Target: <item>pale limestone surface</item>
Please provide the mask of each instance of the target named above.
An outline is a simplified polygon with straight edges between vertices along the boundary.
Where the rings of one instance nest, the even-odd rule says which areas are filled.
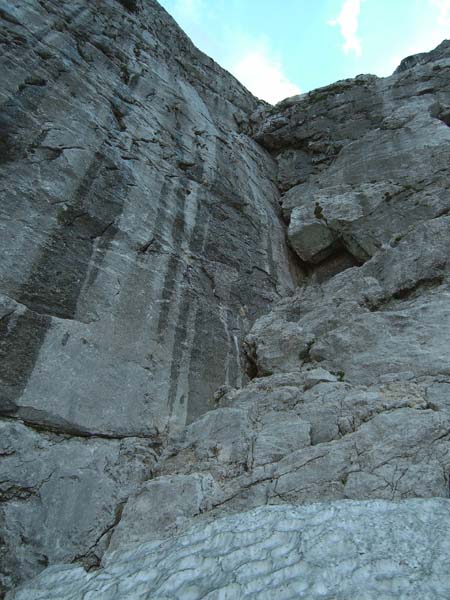
[[[66,566],[50,567],[23,590],[7,596],[7,600],[187,600],[233,600],[238,598],[328,600],[447,600],[450,595],[450,539],[448,535],[450,524],[450,500],[413,500],[397,503],[383,501],[357,502],[350,501],[302,506],[264,507],[220,519],[206,526],[199,524],[180,536],[163,541],[148,542],[109,555],[102,570],[85,573],[80,567]]]
[[[373,499],[401,500],[416,497],[448,497],[450,413],[447,406],[430,401],[430,391],[437,400],[449,392],[450,386],[428,382],[422,383],[391,382],[375,386],[352,385],[346,382],[326,380],[326,372],[311,388],[311,374],[286,373],[257,379],[241,390],[230,392],[221,399],[220,406],[187,427],[183,438],[163,452],[155,471],[155,477],[138,491],[131,494],[111,538],[110,549],[125,543],[138,543],[143,537],[155,539],[181,531],[195,520],[211,520],[221,515],[265,504],[304,503],[338,499]]]
[[[258,101],[219,66],[199,52],[154,0],[107,0],[103,2],[36,0],[0,1],[2,89],[0,93],[0,374],[1,428],[0,539],[1,586],[9,588],[32,577],[48,565],[74,562],[79,566],[54,568],[40,580],[42,598],[73,588],[71,599],[97,598],[97,585],[122,598],[128,582],[135,597],[158,597],[164,583],[140,567],[142,547],[168,553],[157,575],[182,586],[183,598],[211,592],[210,597],[274,597],[267,587],[269,579],[290,597],[290,571],[266,561],[258,577],[249,563],[241,565],[250,587],[228,579],[214,560],[202,562],[207,586],[214,571],[221,586],[201,593],[202,582],[178,572],[182,540],[196,540],[208,552],[208,531],[225,557],[233,552],[233,531],[267,521],[266,535],[291,516],[317,510],[318,540],[322,525],[339,539],[354,536],[341,523],[347,511],[366,553],[355,564],[352,544],[343,543],[338,563],[332,565],[332,543],[310,548],[330,562],[330,570],[297,572],[294,586],[310,580],[309,597],[340,598],[365,598],[348,573],[357,563],[379,597],[440,598],[443,566],[450,558],[444,541],[435,560],[434,516],[447,523],[450,467],[450,195],[448,179],[450,152],[450,43],[444,41],[434,52],[405,59],[392,77],[359,76],[270,106]],[[392,555],[421,556],[417,563],[384,563],[374,549],[393,542]],[[267,508],[248,516],[248,509],[273,504],[306,505],[299,508]],[[377,524],[386,517],[394,536]],[[122,559],[126,546],[134,559]],[[328,501],[318,509],[307,504]]]
[[[294,288],[283,225],[279,218],[278,190],[271,176],[277,170],[273,159],[238,127],[259,102],[232,77],[196,49],[156,1],[102,1],[0,0],[1,82],[0,103],[0,414],[9,449],[2,466],[0,585],[9,586],[57,560],[98,561],[124,501],[139,479],[149,479],[156,454],[166,438],[206,411],[216,389],[223,385],[240,386],[245,379],[241,342],[256,317],[266,312],[270,303]],[[144,466],[130,473],[118,455],[124,443]]]
[[[222,515],[266,504],[298,503],[342,499],[396,499],[449,497],[450,449],[450,328],[450,292],[449,283],[450,229],[448,181],[443,163],[450,151],[450,135],[442,106],[448,84],[448,45],[444,44],[436,62],[424,62],[383,81],[370,76],[349,80],[259,111],[253,115],[253,133],[279,160],[281,178],[287,172],[283,154],[304,144],[314,169],[310,174],[303,167],[297,172],[307,180],[288,189],[282,197],[291,237],[293,227],[317,223],[333,232],[334,242],[317,253],[318,239],[297,233],[311,257],[299,253],[310,275],[291,296],[279,301],[270,312],[258,319],[245,341],[253,381],[240,389],[223,388],[215,396],[216,408],[188,426],[183,435],[162,452],[151,484],[130,496],[121,521],[112,535],[110,549],[126,543],[138,543],[143,536],[154,539],[183,530],[191,521],[210,521]],[[149,488],[162,489],[167,496],[187,479],[192,482],[208,476],[208,486],[196,487],[197,502],[180,501],[182,520],[168,522]],[[332,124],[328,112],[340,115]],[[334,151],[329,138],[341,144]],[[280,178],[280,189],[290,187]],[[324,160],[312,160],[324,151]],[[352,258],[347,263],[338,255]]]

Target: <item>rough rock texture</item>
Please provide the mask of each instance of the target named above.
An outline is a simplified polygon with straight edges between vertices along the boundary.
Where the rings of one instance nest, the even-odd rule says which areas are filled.
[[[280,187],[287,189],[282,198],[285,217],[290,218],[289,237],[300,258],[312,268],[312,281],[257,322],[248,339],[260,375],[284,371],[301,371],[319,365],[352,384],[370,385],[406,382],[430,387],[445,384],[449,377],[448,342],[450,335],[448,313],[450,194],[447,172],[450,155],[449,102],[450,80],[450,45],[445,41],[438,49],[414,62],[414,66],[385,79],[363,76],[335,84],[304,96],[291,99],[271,109],[264,109],[254,124],[255,137],[272,150],[290,177],[280,168]],[[339,253],[360,268],[336,261]],[[295,166],[300,155],[307,166],[301,170]],[[332,278],[330,269],[341,271]]]
[[[138,490],[140,481],[151,476],[157,454],[150,441],[137,438],[106,440],[94,437],[87,439],[37,432],[20,423],[0,423],[0,453],[2,460],[0,495],[3,507],[1,523],[3,552],[2,570],[5,577],[12,574],[24,581],[50,563],[79,559],[87,568],[97,565],[102,551],[107,547],[112,527],[118,522],[125,502],[130,493]]]
[[[179,599],[233,600],[238,598],[360,600],[396,599],[447,600],[450,595],[450,574],[448,570],[450,513],[450,500],[411,500],[400,504],[383,501],[359,502],[337,502],[299,507],[265,507],[221,519],[205,527],[198,525],[178,537],[166,541],[142,544],[112,554],[101,571],[86,574],[80,567],[51,567],[26,589],[9,597],[15,600],[74,600],[80,598],[96,600]]]
[[[286,164],[290,164],[290,186],[282,197],[285,214],[290,219],[289,237],[310,275],[293,295],[278,302],[273,310],[257,320],[245,342],[254,380],[241,389],[222,388],[215,394],[216,408],[189,425],[182,436],[162,452],[155,471],[156,476],[130,497],[112,537],[111,547],[178,532],[201,514],[203,520],[265,504],[294,503],[341,499],[449,497],[450,451],[450,263],[450,195],[446,166],[450,157],[450,130],[443,119],[450,83],[450,55],[444,42],[436,60],[424,61],[385,80],[362,76],[258,111],[251,119],[255,137],[277,156],[281,189],[287,189]],[[335,239],[322,257],[317,256],[318,236],[303,233],[314,220]],[[302,152],[302,169],[289,159]],[[178,501],[180,488],[186,491]]]
[[[324,370],[318,369],[305,374],[290,373],[257,379],[243,389],[229,394],[222,399],[222,407],[210,412],[187,428],[184,439],[164,453],[155,477],[129,498],[111,540],[111,548],[144,539],[154,539],[180,531],[199,515],[207,519],[265,504],[294,503],[339,499],[362,499],[379,498],[398,500],[414,497],[448,497],[450,415],[447,407],[433,403],[428,389],[417,384],[393,383],[377,386],[356,386],[345,382],[329,381],[333,376]],[[437,399],[449,391],[449,385],[435,384],[432,388]]]
[[[0,410],[7,449],[2,481],[2,569],[6,585],[56,560],[72,560],[89,553],[116,521],[121,504],[140,477],[149,478],[156,444],[207,410],[215,390],[222,385],[240,386],[245,379],[240,342],[255,318],[294,286],[283,226],[278,216],[278,191],[273,180],[275,161],[251,139],[238,131],[238,125],[259,103],[233,78],[196,49],[157,2],[0,0],[1,87],[0,94],[0,248]],[[128,470],[124,447],[147,467]]]
[[[123,544],[134,544],[137,557],[144,539],[168,550],[168,571],[178,562],[181,540],[216,530],[224,558],[230,550],[219,529],[227,523],[249,524],[255,517],[238,516],[213,524],[216,518],[268,504],[333,503],[317,509],[318,520],[336,528],[340,507],[350,506],[351,522],[368,524],[376,511],[389,511],[393,531],[402,532],[407,513],[426,520],[445,508],[450,489],[450,192],[447,173],[450,156],[450,43],[445,41],[433,52],[405,59],[392,77],[359,76],[271,106],[257,101],[234,79],[198,51],[155,1],[58,2],[47,0],[0,1],[2,82],[0,116],[1,261],[0,270],[0,391],[2,421],[1,542],[3,585],[7,587],[31,577],[49,563],[78,562],[89,568],[97,567],[106,551],[105,570],[85,577],[79,569],[50,570],[36,586],[74,585],[72,598],[80,597],[82,585],[116,585]],[[360,563],[383,582],[384,565],[375,552]],[[405,534],[398,552],[416,556],[419,538]],[[129,598],[165,592],[147,579]],[[433,557],[434,536],[424,527],[419,547]],[[293,509],[255,512],[271,524]],[[328,597],[348,597],[344,574]],[[375,499],[403,501],[398,505],[352,502]],[[402,597],[426,598],[425,591],[415,595],[410,586]],[[179,536],[199,520],[199,533]],[[354,535],[345,530],[336,530],[336,541]],[[342,542],[343,553],[357,553],[353,545]],[[260,582],[277,565],[262,567]],[[248,592],[230,587],[229,597]],[[100,597],[87,586],[85,598]],[[344,555],[337,571],[346,574]],[[205,594],[192,586],[191,598]]]

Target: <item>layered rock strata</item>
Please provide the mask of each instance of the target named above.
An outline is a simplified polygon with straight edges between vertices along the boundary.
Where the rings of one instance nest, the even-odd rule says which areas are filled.
[[[450,228],[450,193],[446,166],[450,157],[450,130],[445,121],[450,80],[450,46],[446,42],[426,59],[383,80],[367,75],[285,101],[272,108],[262,107],[249,119],[254,137],[274,154],[280,166],[278,174],[289,238],[310,277],[291,296],[277,302],[273,310],[256,321],[245,342],[254,379],[241,389],[217,391],[215,408],[187,427],[182,437],[163,452],[154,478],[131,496],[112,537],[112,547],[179,531],[194,519],[209,519],[265,504],[300,503],[328,500],[381,498],[394,501],[415,497],[449,497],[450,449],[450,288],[449,284]],[[314,253],[320,245],[325,251],[320,258]],[[183,503],[178,500],[181,489],[185,490]]]

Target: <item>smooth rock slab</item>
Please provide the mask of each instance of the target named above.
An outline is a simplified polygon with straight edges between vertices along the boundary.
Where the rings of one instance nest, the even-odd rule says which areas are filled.
[[[297,507],[291,506],[265,507],[218,520],[208,525],[198,525],[179,537],[160,542],[150,542],[116,552],[107,557],[104,569],[86,574],[81,568],[61,565],[50,567],[26,587],[8,595],[6,600],[92,600],[197,599],[222,600],[234,598],[366,600],[383,598],[433,600],[450,598],[450,539],[448,535],[450,524],[450,500],[411,500],[399,503],[380,501],[360,502],[348,501]]]

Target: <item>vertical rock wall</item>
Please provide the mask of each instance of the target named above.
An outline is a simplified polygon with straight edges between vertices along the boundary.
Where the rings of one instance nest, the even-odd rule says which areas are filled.
[[[240,386],[244,382],[241,342],[253,321],[293,287],[283,225],[279,219],[275,161],[237,127],[257,105],[257,101],[234,79],[197,50],[154,0],[142,2],[29,0],[12,2],[0,1],[2,88],[0,92],[0,245],[0,406],[5,475],[2,479],[3,551],[6,583],[28,576],[49,562],[85,557],[89,564],[98,560],[102,537],[115,522],[120,507],[139,477],[148,477],[163,439],[208,410],[214,391],[222,385]],[[129,460],[140,463],[128,473]]]
[[[328,592],[353,597],[362,573],[374,575],[372,590],[404,590],[420,568],[430,571],[422,556],[435,556],[428,530],[447,520],[450,470],[449,269],[450,45],[444,41],[435,51],[406,59],[392,77],[359,76],[269,107],[258,102],[215,63],[196,50],[156,1],[110,0],[94,2],[0,1],[3,87],[0,113],[1,263],[0,268],[1,438],[1,551],[3,586],[10,587],[57,561],[106,569],[88,576],[78,567],[54,567],[16,597],[41,598],[58,583],[64,594],[160,593],[179,598],[186,588],[195,597],[264,592],[302,588],[309,599]],[[389,529],[396,532],[389,552],[413,556],[404,545],[425,546],[411,563],[383,562],[388,534],[383,515],[389,515]],[[298,522],[293,533],[272,542],[284,520],[313,511],[318,530]],[[303,565],[321,565],[327,555],[337,575],[319,582]],[[325,504],[292,512],[289,506],[229,517],[266,504],[306,504],[320,500]],[[377,529],[380,519],[386,529],[361,556],[361,531]],[[235,558],[235,544],[242,561],[242,582],[222,567]],[[426,580],[436,593],[447,593],[449,581],[438,573]],[[196,554],[184,554],[191,540],[205,540],[205,556]],[[210,561],[207,530],[213,532],[221,559]],[[335,513],[350,521],[343,531],[328,523]],[[299,262],[308,276],[296,286],[293,262]],[[284,225],[276,214],[280,203],[295,261],[286,247]],[[162,573],[147,568],[160,558],[158,547],[166,551]],[[268,519],[263,547],[254,518]],[[243,375],[241,345],[243,337],[251,368]],[[291,571],[290,552],[300,550],[298,566]],[[312,535],[315,543],[305,549],[303,535]],[[125,543],[135,547],[123,555]]]

